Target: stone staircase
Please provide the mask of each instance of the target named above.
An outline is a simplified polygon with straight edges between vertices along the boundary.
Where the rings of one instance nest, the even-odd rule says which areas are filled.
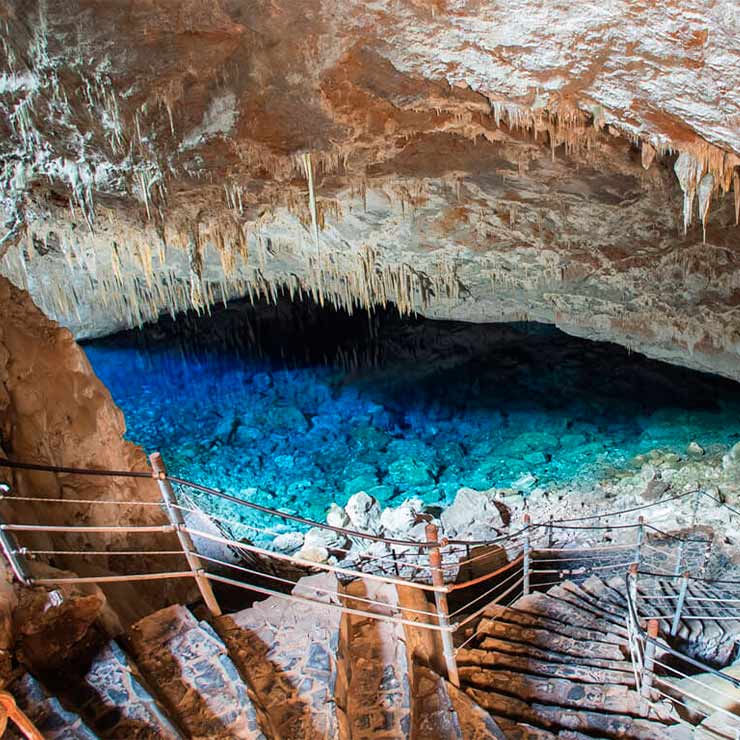
[[[508,738],[583,738],[588,737],[663,740],[695,737],[695,731],[681,723],[675,708],[668,702],[660,703],[647,711],[637,692],[627,641],[625,583],[623,576],[606,580],[587,575],[580,583],[567,582],[519,598],[508,607],[492,605],[485,611],[471,646],[459,650],[458,661],[463,689],[481,706],[488,710]],[[737,639],[739,634],[731,628],[723,633],[723,641]],[[682,633],[697,628],[690,620],[681,624]]]
[[[8,687],[45,737],[57,739],[252,738],[351,740],[405,738],[437,740],[625,738],[629,739],[680,740],[694,736],[667,702],[649,711],[638,695],[629,654],[623,577],[607,580],[586,576],[517,598],[510,606],[490,604],[479,623],[472,642],[458,651],[461,690],[448,683],[433,662],[435,633],[407,625],[378,621],[332,607],[271,597],[239,612],[206,621],[181,605],[171,606],[139,620],[119,642],[103,643],[82,674],[69,676],[52,691],[27,673]],[[301,579],[292,593],[338,605],[338,598],[347,608],[366,608],[365,598],[410,610],[404,616],[413,622],[412,610],[424,611],[425,600],[418,590],[393,588],[373,581],[339,584],[332,575],[324,574]],[[699,628],[689,620],[680,627],[684,639],[724,646],[737,627],[725,621],[722,636],[706,622]],[[696,592],[713,593],[703,585]]]

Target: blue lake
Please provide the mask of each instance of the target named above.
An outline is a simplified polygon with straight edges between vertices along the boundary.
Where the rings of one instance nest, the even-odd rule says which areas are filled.
[[[322,519],[330,502],[343,503],[353,493],[363,489],[389,506],[415,495],[430,504],[448,504],[461,486],[527,488],[589,481],[629,464],[635,455],[659,448],[683,454],[692,440],[707,448],[740,440],[740,384],[651,361],[614,346],[575,339],[552,328],[529,324],[481,325],[401,319],[389,311],[370,318],[287,306],[253,308],[240,303],[209,317],[191,317],[85,344],[85,349],[95,370],[125,414],[129,438],[149,451],[160,451],[172,473],[276,508]]]

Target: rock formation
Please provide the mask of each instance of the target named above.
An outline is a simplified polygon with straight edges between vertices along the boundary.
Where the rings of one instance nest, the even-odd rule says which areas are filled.
[[[47,319],[26,294],[0,278],[0,456],[30,462],[66,467],[148,471],[144,450],[123,439],[125,428],[124,417],[92,370],[85,355],[68,330]],[[103,478],[0,468],[0,480],[10,483],[10,492],[0,506],[3,519],[17,523],[110,525],[123,524],[163,524],[168,521],[159,506],[140,506],[133,502],[156,502],[161,499],[154,481],[142,479]],[[95,534],[85,541],[75,534],[24,533],[22,545],[36,549],[93,550],[93,541],[99,551],[157,549],[150,539],[124,534]],[[124,618],[140,615],[171,598],[183,584],[171,587],[165,582],[150,594],[153,600],[147,603],[147,589],[135,584],[109,584],[104,588]],[[53,563],[84,575],[100,575],[140,568],[151,570],[151,560],[138,556],[88,555],[55,556]],[[169,544],[168,549],[177,548],[176,538],[161,534],[156,545]],[[156,566],[165,569],[176,562],[164,556]],[[69,504],[47,503],[43,499],[68,499]],[[74,503],[89,500],[97,503]]]
[[[662,6],[538,5],[527,0],[503,4],[440,0],[381,3],[271,0],[246,5],[228,0],[133,4],[4,0],[0,5],[0,131],[5,229],[0,235],[0,270],[31,293],[42,309],[81,336],[98,335],[188,307],[202,309],[233,296],[274,296],[282,290],[357,309],[392,301],[404,311],[474,321],[529,319],[553,323],[576,335],[610,340],[663,359],[740,379],[740,230],[740,64],[737,11],[732,0]]]

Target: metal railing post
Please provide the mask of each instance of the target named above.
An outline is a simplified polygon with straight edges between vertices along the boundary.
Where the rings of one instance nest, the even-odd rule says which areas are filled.
[[[639,612],[637,599],[638,591],[637,585],[638,573],[638,563],[633,563],[629,566],[628,575],[628,586],[629,596],[634,608],[635,613],[634,616],[636,620],[639,620]],[[640,626],[636,623],[636,627]]]
[[[674,572],[674,576],[679,576],[683,571],[685,548],[685,539],[681,539],[679,545],[676,564]],[[692,513],[690,527],[691,533],[695,529],[700,499],[702,494],[701,490],[697,490],[694,495],[692,507]]]
[[[654,640],[658,637],[659,627],[658,620],[650,619],[647,624],[647,634],[648,638],[645,642],[641,681],[641,687],[640,692],[643,699],[651,701],[652,688],[654,679],[655,658],[656,648]]]
[[[446,593],[439,591],[434,592],[438,623],[443,628],[440,632],[448,679],[455,687],[459,689],[460,683],[452,636],[449,630],[449,612]],[[438,544],[438,530],[435,524],[426,524],[425,530],[427,541],[436,544],[429,551],[429,561],[433,586],[444,586],[444,576],[442,570],[442,561],[441,554]]]
[[[639,568],[641,564],[642,556],[642,549],[644,538],[644,532],[645,528],[644,523],[644,517],[640,516],[638,519],[638,525],[636,546],[635,553],[635,562]]]
[[[175,529],[181,546],[204,601],[213,616],[221,616],[221,610],[213,593],[211,585],[204,573],[201,561],[198,557],[190,535],[185,529],[185,524],[181,510],[177,507],[174,492],[168,479],[165,465],[160,453],[156,452],[150,456],[151,465],[161,493],[167,515]]]
[[[681,583],[679,594],[671,627],[670,634],[672,637],[676,635],[678,631],[682,612],[688,587],[689,577],[688,571],[686,571],[683,576]]]
[[[531,570],[530,565],[530,523],[531,519],[529,514],[525,513],[523,517],[524,528],[523,531],[524,540],[523,545],[523,595],[530,595],[530,574]]]
[[[549,517],[548,534],[548,549],[552,548],[554,541],[553,515],[551,513]]]
[[[6,530],[4,521],[0,518],[0,546],[7,560],[16,579],[24,585],[31,585],[32,580],[28,571],[22,560],[17,556],[18,546],[11,532]]]
[[[714,532],[711,532],[708,539],[702,563],[699,572],[699,577],[704,577],[709,565],[713,549],[714,537]]]

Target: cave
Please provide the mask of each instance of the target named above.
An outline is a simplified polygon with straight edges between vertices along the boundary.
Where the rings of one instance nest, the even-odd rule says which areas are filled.
[[[740,729],[740,29],[734,0],[635,6],[441,0],[347,2],[0,0],[0,687],[0,735],[32,738],[425,738],[733,738]]]

